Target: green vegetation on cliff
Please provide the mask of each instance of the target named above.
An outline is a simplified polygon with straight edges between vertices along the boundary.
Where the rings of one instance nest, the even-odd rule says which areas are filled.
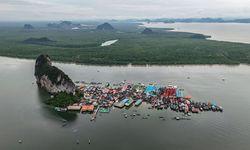
[[[75,103],[79,102],[80,100],[80,95],[75,94],[77,95],[75,95],[66,93],[67,92],[59,92],[61,93],[57,93],[54,97],[47,100],[46,103],[47,104],[52,106],[65,108],[66,107]]]

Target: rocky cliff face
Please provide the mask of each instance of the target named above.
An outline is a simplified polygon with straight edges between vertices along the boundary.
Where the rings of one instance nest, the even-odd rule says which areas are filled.
[[[44,88],[50,93],[56,93],[61,92],[74,93],[75,91],[75,85],[69,77],[62,71],[56,67],[52,65],[50,58],[48,55],[41,55],[36,59],[35,70],[35,75],[37,82],[37,83],[40,87]]]

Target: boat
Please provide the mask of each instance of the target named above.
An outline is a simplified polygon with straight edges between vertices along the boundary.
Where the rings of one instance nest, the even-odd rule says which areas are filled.
[[[134,101],[131,99],[129,99],[125,104],[125,106],[129,107],[130,106],[131,106]]]
[[[109,113],[110,111],[111,110],[107,107],[101,107],[99,110],[100,113]]]
[[[122,108],[124,107],[125,103],[121,101],[122,102],[115,102],[114,105],[115,107]]]
[[[175,120],[180,120],[180,117],[176,116],[178,117],[175,117]]]
[[[18,143],[21,144],[22,142],[21,138],[20,140],[19,138]]]
[[[135,106],[139,106],[142,102],[142,101],[143,100],[139,99],[135,102]]]
[[[125,102],[126,103],[130,100],[126,98],[126,99],[121,100],[123,101],[117,102],[116,102],[113,104],[115,107],[122,108],[125,106]]]
[[[188,95],[183,98],[186,99],[190,100],[192,97],[193,96]]]
[[[54,109],[59,112],[66,112],[67,110],[67,108],[55,107]]]
[[[223,107],[222,106],[218,106],[220,112],[223,112]]]
[[[72,111],[80,111],[81,110],[81,106],[77,106],[72,105],[68,106],[67,105],[67,110]]]
[[[124,104],[128,102],[130,100],[126,98],[127,99],[123,99],[122,101]]]
[[[199,113],[199,109],[194,107],[193,106],[191,110],[192,112],[193,113]]]

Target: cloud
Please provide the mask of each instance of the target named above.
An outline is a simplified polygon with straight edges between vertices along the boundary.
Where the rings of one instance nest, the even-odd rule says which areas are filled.
[[[172,18],[204,17],[250,17],[250,0],[0,0],[0,20],[49,20],[54,19],[58,20],[69,19],[96,19],[100,18],[109,19],[144,18],[157,18],[161,17]]]

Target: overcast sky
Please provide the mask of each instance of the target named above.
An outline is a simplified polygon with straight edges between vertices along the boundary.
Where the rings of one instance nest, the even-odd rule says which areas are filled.
[[[96,19],[116,19],[139,18],[160,18],[164,17],[169,18],[180,18],[203,17],[241,17],[250,18],[250,0],[0,0],[0,21],[11,20],[61,20],[68,19],[73,20]]]

